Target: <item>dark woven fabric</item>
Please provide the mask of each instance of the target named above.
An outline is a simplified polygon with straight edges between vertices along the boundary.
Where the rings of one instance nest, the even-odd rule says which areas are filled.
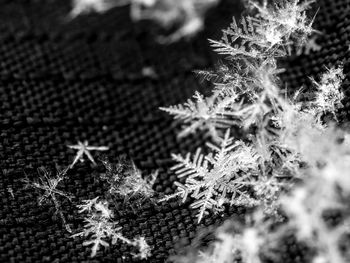
[[[171,165],[170,152],[184,153],[204,144],[204,135],[192,136],[180,140],[175,137],[180,128],[168,115],[159,111],[158,107],[180,103],[192,96],[196,89],[206,94],[210,89],[206,83],[201,83],[191,71],[198,69],[211,68],[218,58],[210,49],[206,38],[218,39],[221,34],[220,30],[228,25],[233,14],[239,14],[243,7],[236,1],[224,1],[207,15],[206,30],[190,42],[181,42],[166,46],[159,45],[153,40],[159,29],[150,23],[133,24],[130,20],[128,7],[113,9],[102,15],[87,15],[68,22],[66,17],[70,9],[70,2],[60,0],[0,0],[0,160],[2,172],[0,179],[0,262],[133,262],[130,248],[122,243],[103,250],[91,260],[89,248],[82,246],[82,240],[70,238],[50,205],[38,206],[36,192],[32,189],[25,189],[21,181],[26,173],[33,178],[37,167],[67,166],[74,158],[74,151],[69,150],[66,145],[75,143],[79,140],[88,140],[91,145],[106,145],[110,147],[108,154],[112,159],[120,155],[128,155],[145,174],[159,168],[160,174],[154,188],[159,193],[170,193],[174,190],[173,183],[177,177],[168,170]],[[129,208],[117,203],[113,206],[123,231],[126,237],[145,236],[153,248],[152,257],[146,262],[164,262],[168,255],[189,244],[200,230],[219,223],[232,214],[242,215],[242,208],[231,208],[222,216],[212,215],[204,219],[200,225],[196,224],[195,211],[191,210],[188,203],[183,204],[174,201],[160,206],[146,205],[135,213]],[[348,99],[349,89],[350,0],[323,0],[316,4],[320,8],[315,21],[316,28],[322,32],[317,41],[322,47],[321,51],[289,59],[282,62],[287,71],[281,76],[290,89],[311,85],[308,76],[316,76],[327,68],[340,62],[344,64],[346,79],[343,86]],[[64,202],[64,214],[74,230],[83,225],[74,206],[82,200],[104,195],[107,187],[98,177],[101,167],[94,167],[87,162],[77,164],[61,188],[75,196],[74,203]],[[283,262],[304,262],[300,250],[292,240],[283,245],[290,255]],[[339,115],[342,122],[349,120],[350,103],[347,98]],[[141,70],[146,67],[152,67],[156,73],[155,77],[144,76]]]

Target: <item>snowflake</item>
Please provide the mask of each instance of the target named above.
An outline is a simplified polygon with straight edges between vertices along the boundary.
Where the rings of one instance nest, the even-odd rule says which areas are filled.
[[[232,205],[254,206],[259,202],[253,197],[250,191],[255,186],[254,177],[258,170],[258,156],[253,148],[240,141],[233,143],[233,139],[229,135],[229,129],[220,143],[220,147],[211,144],[207,144],[215,154],[203,155],[199,148],[192,159],[190,152],[184,159],[182,156],[173,154],[173,159],[179,163],[172,168],[179,178],[186,177],[186,181],[184,185],[179,182],[174,182],[177,187],[177,192],[162,199],[159,201],[165,201],[178,196],[182,197],[183,202],[191,195],[196,201],[190,205],[191,207],[199,210],[197,216],[199,223],[209,209],[220,211],[225,203]]]
[[[242,58],[247,58],[253,60],[285,56],[291,43],[293,43],[299,46],[305,43],[308,37],[313,31],[312,26],[313,20],[309,21],[306,15],[306,10],[313,1],[306,1],[302,4],[298,4],[299,0],[289,1],[282,0],[273,6],[268,6],[266,1],[261,5],[254,1],[249,2],[252,7],[258,12],[254,17],[246,17],[241,19],[239,27],[234,19],[229,28],[225,30],[221,41],[210,40],[215,51],[221,54],[230,56],[230,60],[235,57]]]
[[[158,175],[158,171],[154,172],[148,178],[143,178],[140,170],[136,167],[134,163],[121,159],[115,164],[112,163],[106,158],[101,159],[101,160],[106,169],[106,173],[100,176],[109,183],[110,186],[109,193],[119,195],[125,197],[125,201],[129,201],[131,199],[135,200],[140,206],[145,199],[150,199],[154,196],[155,192],[152,188],[155,182]]]
[[[285,120],[290,111],[284,110],[292,105],[281,96],[278,86],[278,74],[284,70],[278,68],[276,58],[289,55],[293,43],[297,45],[302,44],[313,31],[311,27],[313,20],[306,17],[306,10],[313,1],[304,1],[302,5],[295,1],[281,1],[269,7],[266,0],[261,4],[251,0],[250,5],[256,12],[253,17],[248,16],[242,19],[238,25],[234,19],[229,28],[223,31],[222,41],[210,41],[216,52],[227,56],[227,66],[221,66],[218,73],[208,72],[203,74],[205,78],[214,81],[215,88],[212,96],[206,98],[197,92],[193,99],[182,105],[173,106],[168,108],[160,108],[185,123],[185,129],[178,135],[182,136],[201,130],[208,131],[214,140],[219,142],[223,130],[234,128],[243,128],[247,135],[255,137],[252,144],[244,143],[238,140],[234,143],[226,134],[222,143],[229,143],[220,148],[209,145],[215,156],[225,156],[224,160],[217,157],[213,158],[209,155],[202,155],[200,148],[193,157],[189,154],[184,158],[178,155],[172,156],[180,164],[174,167],[179,177],[186,176],[185,185],[175,182],[178,189],[176,193],[165,198],[164,200],[180,195],[185,201],[189,195],[198,200],[190,206],[199,209],[198,217],[200,221],[207,209],[220,210],[224,203],[244,205],[248,206],[263,203],[270,205],[273,211],[275,200],[282,186],[277,177],[283,175],[297,173],[300,163],[296,152],[287,148],[282,139],[289,134],[284,130],[291,126],[287,126],[273,126],[281,120]]]
[[[283,0],[278,2],[273,6],[268,6],[267,0],[264,0],[262,6],[256,1],[250,1],[250,5],[258,11],[257,19],[254,20],[259,24],[258,30],[260,35],[265,36],[266,41],[272,45],[279,44],[283,42],[285,43],[293,38],[294,44],[304,44],[307,38],[313,31],[312,26],[313,20],[310,21],[307,17],[306,11],[315,0],[307,0],[300,3],[300,0]]]
[[[241,27],[239,26],[234,18],[229,28],[223,31],[223,36],[221,41],[209,40],[212,46],[216,52],[223,55],[227,55],[231,57],[246,58],[244,57],[253,59],[260,58],[262,59],[269,56],[281,56],[285,54],[278,49],[271,47],[273,47],[266,39],[266,38],[257,33],[257,29],[255,27],[254,21],[251,17],[247,17],[241,19],[240,23]],[[240,44],[230,45],[239,40],[241,40]],[[265,52],[270,51],[267,53]]]
[[[51,173],[44,168],[39,168],[38,171],[39,175],[39,179],[34,181],[30,181],[27,177],[24,181],[30,186],[43,192],[38,201],[39,205],[46,203],[51,203],[55,206],[56,212],[60,217],[67,231],[71,232],[70,226],[68,225],[61,209],[61,205],[59,201],[59,197],[63,197],[71,201],[73,196],[66,193],[62,191],[57,189],[59,183],[63,180],[65,175],[69,168],[58,171],[56,177],[51,177]]]
[[[149,246],[146,242],[144,237],[140,237],[133,240],[124,237],[119,231],[123,228],[118,225],[118,223],[113,221],[114,216],[112,211],[108,207],[107,201],[99,201],[97,196],[96,198],[89,200],[84,200],[82,205],[78,205],[79,211],[81,213],[87,212],[89,214],[85,219],[85,223],[84,230],[71,236],[74,238],[77,237],[90,237],[90,240],[83,242],[84,246],[92,246],[91,251],[91,257],[95,256],[99,250],[101,246],[105,247],[109,247],[109,240],[113,245],[118,241],[120,241],[135,247],[139,249],[139,254],[134,255],[144,259],[150,256],[150,252],[151,250]]]
[[[70,166],[71,169],[77,162],[79,160],[82,162],[84,162],[83,155],[85,154],[91,162],[95,165],[97,165],[96,164],[91,154],[90,155],[90,151],[94,150],[101,151],[107,151],[109,148],[105,146],[89,146],[87,141],[84,141],[84,143],[78,141],[78,145],[69,145],[67,146],[68,148],[78,150],[78,151],[74,160]]]
[[[160,109],[170,114],[175,116],[175,118],[183,121],[187,125],[179,135],[179,137],[185,136],[198,130],[207,130],[211,136],[215,141],[219,140],[219,135],[217,129],[222,129],[230,127],[232,125],[237,124],[237,120],[233,118],[228,118],[224,116],[229,115],[231,110],[226,110],[230,105],[236,101],[236,96],[233,95],[227,99],[221,100],[217,97],[212,97],[205,99],[200,93],[196,92],[194,96],[195,101],[189,100],[183,105],[172,106],[167,108],[162,107]]]
[[[316,96],[315,100],[311,104],[310,112],[316,116],[318,120],[326,113],[331,113],[336,119],[336,111],[343,106],[341,101],[343,100],[345,96],[340,87],[343,79],[344,79],[343,68],[342,66],[335,68],[327,69],[327,72],[323,74],[319,83],[312,79],[313,84],[315,85],[317,89]]]
[[[276,58],[286,56],[290,50],[293,39],[305,39],[313,32],[311,25],[313,21],[309,21],[306,16],[306,10],[312,1],[307,1],[299,6],[296,1],[282,1],[270,8],[265,1],[261,6],[252,0],[251,5],[257,12],[253,17],[248,16],[242,19],[238,25],[234,18],[229,28],[223,31],[222,41],[209,40],[216,52],[227,56],[228,65],[219,67],[218,73],[208,72],[199,72],[206,78],[214,82],[214,91],[212,96],[206,98],[197,92],[194,96],[194,100],[189,100],[184,104],[161,109],[167,112],[184,123],[186,128],[179,134],[180,137],[201,130],[206,130],[216,142],[222,134],[220,130],[230,128],[234,126],[247,129],[262,122],[269,113],[274,113],[280,106],[281,100],[278,87],[276,83],[278,74],[284,70],[277,68]]]

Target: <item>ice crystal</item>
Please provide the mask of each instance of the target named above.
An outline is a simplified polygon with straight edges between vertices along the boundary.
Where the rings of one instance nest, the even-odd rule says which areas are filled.
[[[102,246],[107,248],[110,244],[114,244],[119,241],[135,247],[139,250],[139,253],[134,255],[144,259],[149,257],[151,250],[144,237],[135,238],[133,241],[123,236],[120,231],[123,228],[119,226],[117,222],[113,221],[114,214],[108,207],[107,201],[100,201],[98,196],[96,198],[89,200],[84,200],[82,205],[78,205],[79,213],[87,213],[87,217],[85,219],[85,223],[84,230],[71,236],[73,237],[88,237],[91,239],[82,243],[85,246],[92,246],[91,251],[91,257],[95,256]]]
[[[207,155],[202,154],[199,148],[193,157],[188,153],[184,159],[181,155],[173,154],[173,158],[178,164],[172,168],[179,178],[186,177],[185,185],[178,182],[174,182],[178,189],[176,193],[165,197],[162,201],[168,200],[175,197],[181,197],[183,202],[191,195],[196,201],[191,204],[191,207],[198,210],[197,218],[199,223],[208,210],[222,210],[224,204],[250,206],[255,205],[259,202],[252,197],[249,190],[256,185],[254,177],[258,169],[258,156],[253,148],[240,141],[233,142],[229,135],[229,131],[227,131],[219,147],[211,144],[208,145],[213,152]]]
[[[255,20],[259,25],[256,29],[260,35],[265,36],[265,40],[272,46],[278,44],[289,45],[291,41],[295,45],[300,45],[304,44],[308,36],[313,32],[312,25],[313,21],[308,18],[305,11],[309,8],[311,3],[316,2],[313,0],[308,0],[304,1],[296,0],[284,0],[277,2],[274,6],[268,5],[268,1],[264,0],[262,6],[256,1],[250,1],[251,5],[257,10],[258,14]]]
[[[258,12],[254,17],[247,16],[240,21],[240,26],[234,19],[229,28],[225,30],[221,41],[217,41],[211,40],[212,45],[219,54],[229,55],[231,59],[235,57],[239,58],[258,59],[262,59],[285,56],[290,47],[291,43],[300,45],[306,41],[308,36],[313,32],[311,25],[313,21],[309,21],[306,15],[306,10],[312,1],[306,1],[302,4],[299,4],[299,0],[289,1],[282,0],[273,6],[267,4],[264,0],[262,5],[254,1],[250,1],[250,5]]]
[[[232,96],[225,100],[221,100],[215,97],[205,98],[200,93],[196,92],[194,96],[195,101],[189,100],[183,105],[172,106],[167,108],[159,108],[162,110],[174,116],[174,118],[182,121],[187,125],[179,135],[179,138],[195,132],[198,130],[207,130],[214,140],[218,140],[219,136],[217,130],[218,128],[223,129],[227,128],[237,123],[237,121],[233,118],[229,119],[224,116],[229,114],[229,110],[225,111],[225,109],[231,104],[235,102],[237,96]]]
[[[101,160],[106,169],[106,173],[101,177],[109,183],[109,192],[114,195],[117,195],[125,197],[125,201],[130,201],[131,199],[139,205],[141,205],[144,200],[148,199],[152,199],[156,192],[152,188],[158,175],[158,171],[154,172],[149,177],[143,178],[140,170],[136,167],[134,163],[121,159],[116,163],[112,163],[106,158],[101,159]]]
[[[298,47],[307,40],[308,36],[314,32],[311,26],[313,20],[306,17],[306,10],[313,1],[281,1],[273,5],[268,5],[266,0],[261,3],[250,1],[250,5],[255,13],[242,19],[239,24],[234,19],[229,28],[223,31],[222,41],[211,41],[214,50],[218,53],[226,56],[227,63],[220,66],[216,72],[200,72],[203,77],[214,83],[214,90],[212,95],[206,98],[198,93],[194,95],[195,100],[190,100],[184,104],[161,109],[166,111],[183,122],[185,127],[180,136],[202,130],[208,131],[214,141],[219,142],[225,129],[242,129],[248,139],[242,142],[237,138],[234,143],[240,143],[254,152],[254,156],[250,159],[250,163],[245,163],[246,155],[241,153],[241,147],[234,147],[227,153],[225,163],[213,163],[208,156],[202,156],[198,150],[191,162],[189,153],[186,159],[176,155],[173,156],[176,161],[180,162],[179,167],[186,177],[185,186],[176,181],[178,192],[174,195],[185,197],[190,193],[198,200],[191,207],[200,207],[200,219],[207,208],[222,207],[222,203],[231,203],[224,198],[219,201],[221,195],[225,196],[227,192],[218,190],[223,179],[225,183],[243,180],[247,191],[237,188],[245,194],[240,196],[238,191],[230,189],[234,194],[237,204],[252,205],[256,204],[256,197],[260,195],[259,201],[265,205],[265,212],[275,214],[277,209],[275,204],[280,192],[285,188],[284,178],[291,177],[301,177],[299,169],[302,162],[298,150],[293,143],[302,120],[312,119],[310,113],[301,111],[302,106],[294,105],[292,101],[283,97],[278,85],[279,80],[277,75],[284,70],[278,68],[276,58],[288,55],[294,47]],[[256,177],[252,176],[252,171],[246,171],[232,161],[241,162],[245,165],[255,164]],[[202,166],[202,161],[207,174],[202,175],[190,170],[190,164],[194,167]],[[201,206],[202,197],[208,197],[208,202]],[[237,178],[237,167],[242,170]],[[209,189],[210,194],[200,191]],[[310,125],[319,125],[313,121]],[[214,192],[208,187],[212,185]]]
[[[227,55],[231,57],[244,58],[260,58],[262,59],[269,56],[281,56],[285,53],[278,49],[271,49],[276,44],[271,44],[268,40],[256,32],[257,29],[254,26],[254,21],[251,17],[247,17],[242,19],[240,22],[241,27],[239,26],[234,18],[228,29],[224,30],[224,34],[221,40],[222,41],[210,40],[212,46],[216,52],[223,55]],[[239,40],[241,41],[240,45],[237,44],[232,46],[231,44]]]
[[[278,135],[279,133],[278,141],[294,153],[295,159],[303,159],[312,165],[318,162],[320,157],[320,151],[315,151],[314,147],[318,144],[320,147],[322,143],[317,141],[320,137],[325,136],[328,124],[322,119],[327,114],[332,114],[336,121],[336,111],[342,106],[341,101],[344,97],[344,95],[340,87],[342,78],[343,78],[342,67],[328,69],[327,72],[322,74],[320,83],[313,81],[317,89],[313,97],[313,100],[302,103],[291,102],[285,101],[281,108],[282,110],[276,113],[274,120],[279,128]],[[289,164],[294,164],[291,158],[290,160]],[[298,171],[298,166],[294,168]]]
[[[71,229],[67,222],[61,209],[61,204],[59,200],[61,198],[65,198],[71,201],[73,196],[65,192],[58,189],[57,188],[59,184],[64,178],[66,173],[69,168],[67,168],[57,172],[57,175],[54,177],[51,176],[51,173],[44,168],[38,168],[39,177],[37,180],[31,181],[27,178],[24,180],[27,184],[27,185],[36,189],[42,193],[42,194],[38,200],[39,205],[43,205],[45,203],[52,203],[56,209],[56,213],[60,216],[63,224],[68,232],[71,232]]]
[[[105,146],[90,146],[88,145],[88,141],[84,141],[84,143],[83,143],[79,141],[77,145],[69,145],[67,146],[68,148],[78,150],[77,154],[72,163],[70,166],[72,168],[79,160],[82,162],[84,162],[83,156],[86,155],[91,162],[95,165],[96,165],[96,163],[94,159],[90,153],[90,151],[96,150],[99,151],[107,151],[109,148]]]
[[[285,241],[286,233],[293,233],[297,238],[295,242],[301,242],[315,253],[311,262],[338,263],[344,263],[349,261],[350,247],[344,242],[349,240],[350,224],[349,208],[350,188],[350,171],[348,135],[334,128],[327,128],[321,133],[309,133],[310,129],[302,130],[303,136],[295,137],[295,144],[308,143],[306,148],[301,148],[300,155],[306,160],[308,167],[304,169],[301,183],[288,193],[283,193],[277,202],[281,205],[281,209],[288,217],[288,221],[283,221],[278,224],[273,220],[264,216],[264,208],[260,207],[253,213],[251,225],[248,219],[244,227],[231,219],[227,224],[232,224],[233,228],[221,228],[215,241],[208,250],[201,252],[199,257],[189,262],[225,263],[230,262],[263,262],[270,257],[277,262],[283,261],[277,254],[285,256],[284,251],[279,251],[280,244]],[[337,220],[328,220],[327,212],[338,214]],[[343,143],[339,138],[345,138]],[[236,228],[241,231],[232,231]],[[260,189],[265,194],[266,190]],[[310,152],[307,148],[312,148]]]
[[[326,73],[322,74],[320,82],[316,82],[313,78],[312,80],[317,89],[316,96],[315,100],[312,103],[312,111],[316,116],[319,121],[320,117],[326,113],[331,113],[336,119],[336,111],[343,106],[341,101],[343,100],[345,96],[340,87],[343,79],[344,79],[343,68],[341,65],[340,67],[328,69]]]
[[[241,231],[232,231],[228,229],[218,235],[218,239],[208,251],[202,252],[200,258],[187,262],[263,262],[268,261],[279,262],[284,261],[275,254],[279,249],[280,244],[285,241],[286,233],[291,233],[315,254],[312,262],[335,263],[349,262],[350,246],[344,243],[349,241],[350,155],[348,134],[344,134],[325,121],[323,117],[331,113],[336,120],[336,111],[342,106],[341,101],[345,97],[340,88],[341,82],[344,78],[341,67],[333,67],[322,75],[320,82],[312,81],[316,88],[314,99],[306,102],[297,100],[301,91],[297,92],[293,98],[281,95],[279,89],[277,58],[288,55],[294,47],[299,47],[313,31],[311,27],[312,19],[307,18],[305,11],[312,1],[279,1],[271,7],[266,1],[259,2],[251,1],[251,5],[256,12],[255,16],[243,18],[238,26],[235,20],[225,32],[222,41],[211,41],[217,52],[227,56],[228,64],[220,67],[218,72],[204,72],[204,77],[214,82],[214,95],[223,100],[228,99],[234,93],[234,101],[226,106],[221,113],[224,117],[230,116],[245,128],[247,140],[243,143],[254,152],[248,164],[243,161],[248,159],[238,153],[240,148],[230,147],[222,155],[225,161],[216,163],[216,156],[223,148],[214,149],[215,155],[204,155],[198,150],[193,158],[190,153],[184,158],[177,155],[172,156],[179,164],[173,168],[180,177],[186,177],[185,184],[175,183],[179,189],[175,194],[168,196],[165,200],[177,196],[187,199],[188,194],[193,196],[200,205],[192,207],[201,209],[197,216],[201,217],[208,208],[212,209],[226,202],[227,198],[217,200],[224,195],[218,190],[223,182],[228,186],[230,181],[242,178],[247,187],[243,189],[234,185],[240,191],[248,194],[248,205],[259,199],[261,205],[253,214],[254,222],[245,227],[240,225]],[[278,210],[289,219],[278,223],[275,218],[266,219],[266,211],[272,214]],[[336,220],[327,220],[330,212],[338,215]],[[240,160],[248,170],[240,170]],[[193,119],[186,119],[189,126],[193,123]],[[201,100],[206,103],[206,97]]]
[[[220,130],[238,126],[246,128],[261,123],[268,114],[275,114],[280,106],[281,100],[277,83],[277,75],[283,70],[278,68],[275,58],[285,56],[289,53],[292,43],[296,43],[295,39],[306,41],[308,36],[313,32],[311,27],[312,21],[307,19],[305,11],[312,1],[306,1],[302,4],[298,4],[298,1],[282,1],[274,6],[268,6],[266,1],[261,6],[256,2],[252,1],[251,6],[257,11],[255,15],[242,18],[239,25],[233,20],[229,28],[223,31],[223,36],[221,41],[210,40],[215,51],[220,54],[225,55],[229,63],[218,68],[217,73],[209,72],[200,72],[205,78],[213,80],[215,88],[212,96],[205,98],[196,92],[195,101],[190,100],[184,104],[161,109],[167,111],[177,119],[182,120],[186,127],[179,135],[183,136],[198,130],[208,130],[215,140],[220,134]]]

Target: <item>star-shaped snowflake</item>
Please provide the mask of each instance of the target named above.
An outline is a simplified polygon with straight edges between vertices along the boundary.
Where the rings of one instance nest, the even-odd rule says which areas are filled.
[[[68,145],[67,147],[71,148],[72,149],[78,150],[74,160],[70,166],[72,168],[76,163],[79,159],[82,162],[84,162],[83,154],[84,156],[84,153],[93,164],[97,164],[96,163],[94,159],[90,153],[90,151],[94,150],[101,151],[107,151],[109,148],[105,146],[90,146],[88,145],[88,141],[84,141],[84,143],[83,143],[79,141],[77,145]]]
[[[181,197],[184,203],[190,196],[196,200],[192,203],[190,207],[198,210],[197,219],[198,217],[198,224],[207,213],[207,209],[216,212],[221,212],[224,208],[224,204],[228,204],[231,206],[242,206],[251,207],[256,205],[260,202],[250,193],[249,188],[254,188],[257,183],[253,176],[258,173],[258,162],[259,156],[253,147],[241,141],[235,140],[230,135],[229,129],[227,130],[219,146],[208,144],[212,152],[206,155],[201,153],[200,147],[193,156],[189,152],[184,158],[180,155],[173,154],[172,157],[178,164],[171,168],[179,178],[186,177],[185,183],[175,182],[177,190],[174,194],[168,195],[158,201],[160,202],[167,201],[176,197]]]

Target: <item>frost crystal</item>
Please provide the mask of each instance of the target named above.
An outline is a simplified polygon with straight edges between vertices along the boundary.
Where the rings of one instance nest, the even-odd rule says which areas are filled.
[[[91,154],[90,155],[90,151],[94,150],[101,151],[107,151],[109,148],[105,146],[90,146],[88,145],[88,141],[84,141],[84,143],[78,141],[78,145],[69,145],[67,146],[68,148],[78,150],[77,154],[72,163],[70,166],[72,168],[77,162],[78,161],[84,162],[83,155],[85,154],[92,163],[96,165],[96,164]]]
[[[229,135],[229,129],[220,143],[220,148],[211,144],[208,145],[214,154],[203,155],[199,148],[193,157],[188,153],[184,159],[182,156],[173,154],[173,159],[180,163],[172,168],[179,178],[187,177],[184,185],[179,182],[174,182],[178,189],[176,193],[165,197],[162,201],[168,200],[175,197],[180,196],[183,202],[190,196],[198,200],[191,204],[191,207],[199,210],[197,216],[199,223],[208,209],[219,211],[222,210],[224,204],[236,205],[253,206],[259,202],[252,197],[250,191],[256,184],[254,177],[258,168],[258,156],[253,148],[240,141],[233,143],[233,139]]]
[[[300,168],[302,161],[293,142],[303,120],[313,119],[310,113],[301,112],[301,106],[294,104],[282,96],[278,84],[278,74],[284,71],[278,68],[276,59],[287,55],[306,41],[313,31],[311,27],[313,20],[306,17],[306,10],[313,1],[283,1],[270,5],[265,1],[249,1],[254,14],[241,19],[239,24],[234,19],[228,29],[224,30],[221,41],[210,41],[215,51],[226,56],[226,63],[218,68],[217,72],[199,72],[204,78],[213,82],[214,86],[213,94],[207,98],[196,92],[195,99],[184,104],[161,109],[169,113],[184,123],[185,128],[179,135],[183,136],[201,130],[208,131],[214,141],[219,142],[225,129],[240,129],[245,136],[244,142],[237,139],[228,151],[223,148],[225,159],[214,162],[210,156],[204,156],[198,151],[192,159],[189,153],[186,158],[176,155],[172,156],[180,164],[174,168],[180,176],[186,176],[185,185],[176,182],[178,190],[173,196],[182,196],[185,200],[190,193],[197,201],[191,206],[200,210],[198,217],[201,219],[207,209],[223,208],[223,203],[246,205],[264,204],[266,213],[275,214],[277,209],[276,201],[285,184],[286,178],[300,177]],[[214,156],[220,153],[220,148],[209,147],[215,152]],[[317,126],[314,120],[310,125]],[[245,153],[243,149],[250,149]],[[224,141],[228,139],[226,134]]]
[[[85,220],[86,223],[84,227],[85,229],[82,231],[71,236],[74,237],[90,237],[90,240],[84,242],[83,245],[86,246],[92,246],[91,251],[91,257],[94,257],[102,245],[104,248],[109,246],[109,241],[113,244],[119,241],[123,242],[127,244],[135,247],[139,250],[139,254],[134,255],[144,259],[150,256],[151,249],[146,242],[144,237],[137,238],[133,240],[126,238],[122,235],[120,231],[123,227],[118,226],[118,223],[113,221],[114,216],[112,211],[108,207],[108,203],[105,201],[99,201],[97,197],[91,200],[84,200],[82,205],[78,205],[80,213],[86,212],[88,214]]]
[[[27,177],[24,181],[30,186],[44,193],[41,196],[38,201],[39,205],[46,203],[51,203],[55,206],[56,212],[60,217],[64,226],[68,232],[72,232],[70,226],[68,225],[61,209],[61,205],[58,197],[64,197],[70,201],[74,197],[58,189],[57,188],[60,182],[63,180],[68,168],[64,169],[65,170],[58,171],[56,177],[51,177],[51,173],[44,168],[38,169],[39,175],[39,179],[34,181],[30,181]]]
[[[224,114],[226,115],[230,113],[224,110],[237,99],[233,96],[226,100],[221,100],[215,97],[211,97],[206,99],[200,94],[197,91],[194,97],[195,101],[189,100],[183,105],[172,106],[168,108],[159,108],[162,110],[174,115],[175,119],[181,120],[188,125],[179,135],[179,138],[195,132],[198,130],[208,130],[210,134],[214,140],[218,140],[219,138],[217,131],[218,128],[227,128],[238,122],[234,118],[230,119],[224,118]]]
[[[343,106],[341,102],[345,97],[340,87],[343,79],[344,79],[343,69],[341,65],[340,67],[328,69],[328,71],[322,75],[321,79],[319,83],[312,79],[313,82],[317,89],[316,96],[315,100],[312,102],[311,109],[312,113],[316,115],[319,121],[320,117],[326,113],[331,113],[336,119],[336,111]]]
[[[109,192],[114,195],[119,195],[125,197],[125,201],[133,200],[137,202],[140,206],[145,199],[152,199],[155,193],[155,192],[152,188],[155,182],[158,175],[158,171],[154,172],[148,178],[143,178],[140,170],[136,168],[135,164],[131,162],[121,159],[115,164],[108,162],[110,161],[106,158],[101,159],[101,160],[106,169],[106,173],[100,177],[108,182],[110,187]]]
[[[298,45],[302,45],[313,31],[311,27],[313,21],[308,21],[305,11],[313,1],[306,1],[302,4],[298,4],[299,0],[289,1],[282,0],[273,6],[268,6],[266,1],[261,5],[254,1],[250,1],[250,4],[258,13],[253,17],[242,18],[238,26],[234,18],[229,28],[225,30],[221,41],[217,41],[211,40],[212,45],[217,52],[232,57],[255,59],[262,59],[285,56],[290,47],[291,42]],[[239,44],[231,45],[239,41]]]
[[[185,201],[190,194],[196,200],[191,206],[199,209],[198,217],[200,221],[207,209],[215,209],[230,199],[230,190],[238,205],[242,198],[247,201],[246,206],[258,201],[261,206],[252,213],[253,222],[248,222],[248,228],[238,224],[239,230],[226,229],[218,235],[218,239],[208,251],[202,252],[197,260],[179,261],[184,262],[226,263],[231,262],[257,263],[262,262],[282,262],[288,255],[280,247],[286,239],[292,237],[297,246],[301,241],[306,256],[313,257],[309,262],[336,263],[350,262],[350,247],[349,243],[350,225],[349,207],[350,189],[350,161],[349,135],[326,124],[325,115],[332,114],[336,120],[336,111],[342,106],[341,101],[345,97],[340,88],[341,82],[344,78],[341,67],[329,69],[321,78],[319,83],[313,80],[316,90],[313,101],[298,102],[299,90],[292,99],[280,94],[278,86],[278,70],[276,58],[288,55],[294,48],[304,43],[313,31],[311,27],[312,20],[307,19],[305,11],[312,1],[278,1],[272,6],[268,6],[267,1],[249,1],[256,13],[253,17],[243,18],[238,26],[235,20],[225,32],[222,41],[211,41],[217,52],[227,56],[227,66],[221,66],[218,73],[204,72],[204,78],[214,81],[214,95],[223,100],[230,98],[232,91],[234,101],[225,107],[223,117],[231,116],[239,121],[247,135],[244,143],[230,139],[227,132],[220,148],[209,146],[216,154],[202,155],[199,149],[193,158],[190,153],[184,158],[178,155],[172,155],[179,164],[173,168],[180,177],[186,177],[184,185],[176,181],[178,189],[176,193],[165,198],[164,201],[180,195]],[[276,223],[282,217],[266,218],[266,212],[273,214],[277,209],[288,219]],[[245,146],[251,149],[249,155],[241,151]],[[188,126],[195,121],[190,118]]]
[[[293,44],[301,45],[304,44],[308,37],[313,31],[312,26],[313,20],[309,20],[306,14],[306,11],[309,7],[311,3],[316,2],[313,0],[308,0],[304,1],[296,0],[285,0],[279,1],[273,6],[268,6],[268,1],[264,0],[262,6],[256,1],[250,1],[251,4],[258,12],[255,22],[259,24],[257,28],[258,33],[262,36],[265,36],[265,40],[269,43],[271,47],[276,44],[290,44],[286,42],[293,42]]]
[[[287,55],[292,48],[291,43],[298,44],[307,40],[307,38],[313,31],[311,27],[312,22],[307,19],[305,11],[312,1],[306,1],[302,4],[298,4],[298,1],[282,1],[272,7],[267,5],[266,1],[261,5],[251,0],[250,4],[257,13],[252,17],[248,16],[242,19],[238,25],[234,18],[229,28],[223,31],[223,36],[221,41],[210,40],[215,51],[220,54],[227,55],[228,65],[219,67],[218,72],[200,72],[205,78],[214,82],[214,92],[211,97],[205,98],[198,93],[194,95],[195,101],[190,100],[183,105],[179,105],[166,108],[161,108],[175,117],[183,121],[186,127],[179,135],[183,136],[198,130],[208,130],[215,140],[222,134],[222,130],[235,126],[247,128],[261,123],[268,114],[273,114],[277,112],[281,103],[280,92],[276,83],[278,74],[284,70],[278,69],[275,59]]]

